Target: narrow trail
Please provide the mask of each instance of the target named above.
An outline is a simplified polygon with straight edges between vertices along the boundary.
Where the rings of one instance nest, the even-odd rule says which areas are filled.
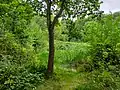
[[[85,83],[84,77],[83,79],[84,74],[82,72],[81,74],[73,71],[71,70],[72,71],[63,70],[58,72],[61,72],[57,74],[56,77],[58,79],[52,79],[46,80],[44,84],[40,85],[37,90],[75,90],[76,87],[81,84]]]

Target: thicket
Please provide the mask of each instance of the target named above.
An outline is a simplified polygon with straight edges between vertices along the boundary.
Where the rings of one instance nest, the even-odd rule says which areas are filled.
[[[37,39],[40,38],[38,34],[36,38],[35,37],[35,33],[38,33],[36,30],[34,34],[33,33],[30,29],[30,25],[32,27],[31,22],[32,16],[33,18],[32,8],[28,5],[25,3],[14,0],[12,1],[0,2],[0,43],[0,90],[26,90],[32,88],[34,88],[35,89],[37,84],[40,83],[42,83],[44,80],[44,73],[43,73],[45,70],[46,69],[44,65],[40,64],[40,62],[37,57],[37,50],[35,49],[36,47]],[[42,44],[44,44],[43,42]],[[38,48],[40,48],[39,46]]]
[[[67,21],[59,21],[55,28],[55,69],[61,70],[64,68],[68,68],[75,69],[79,73],[85,73],[85,77],[87,83],[78,86],[75,90],[94,90],[98,89],[101,90],[106,89],[108,90],[119,89],[120,83],[120,26],[120,18],[119,13],[114,13],[116,14],[104,15],[102,16],[101,20],[93,19],[90,17],[83,19],[78,19],[74,22],[69,20]],[[33,18],[33,12],[31,7],[25,3],[20,3],[15,0],[12,1],[10,0],[5,2],[0,1],[0,58],[0,90],[24,90],[35,89],[37,85],[43,83],[45,79],[44,76],[46,69],[47,62],[48,56],[48,36],[47,29],[46,18],[35,15]]]
[[[89,82],[83,85],[81,85],[75,90],[97,90],[95,89],[102,90],[106,89],[109,90],[113,90],[119,89],[120,79],[119,77],[120,73],[120,53],[119,49],[120,37],[120,17],[118,16],[114,17],[116,16],[114,14],[110,14],[108,15],[104,15],[102,19],[98,21],[99,20],[90,21],[85,23],[83,27],[84,36],[83,34],[84,40],[83,38],[84,42],[86,42],[90,43],[91,47],[91,51],[90,56],[92,72],[91,70],[89,74],[88,74],[86,78]]]

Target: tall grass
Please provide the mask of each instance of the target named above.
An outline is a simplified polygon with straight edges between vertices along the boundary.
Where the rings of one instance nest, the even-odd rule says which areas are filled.
[[[87,60],[88,58],[91,46],[87,43],[81,43],[69,42],[55,41],[55,57],[54,62],[55,60],[54,64],[55,62],[55,67],[60,68],[61,68],[62,65],[67,64],[68,64],[73,61]],[[43,64],[44,62],[44,65],[47,65],[48,53],[47,49],[45,50],[44,51],[39,53],[39,59],[42,63]]]

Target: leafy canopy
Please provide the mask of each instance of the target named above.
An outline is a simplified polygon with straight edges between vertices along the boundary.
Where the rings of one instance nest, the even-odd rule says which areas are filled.
[[[27,0],[27,2],[29,2],[33,7],[36,12],[40,14],[38,15],[41,15],[47,17],[46,14],[47,16],[47,8],[48,10],[47,6],[47,2],[48,4],[50,1],[51,7],[51,15],[57,16],[61,11],[62,13],[61,15],[64,19],[69,18],[73,18],[78,17],[78,16],[82,18],[83,17],[87,16],[88,15],[93,15],[93,13],[96,17],[96,15],[100,15],[102,13],[99,9],[101,3],[103,3],[98,0]]]

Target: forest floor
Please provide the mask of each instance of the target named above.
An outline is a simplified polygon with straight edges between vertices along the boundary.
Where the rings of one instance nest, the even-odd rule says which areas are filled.
[[[74,70],[62,69],[60,71],[59,70],[55,76],[55,78],[50,78],[52,79],[47,80],[41,85],[39,86],[37,90],[75,90],[75,89],[78,85],[83,84],[87,81],[84,80],[84,73],[79,73]]]
[[[76,43],[64,42],[58,42],[56,43],[61,43],[61,45],[61,46],[65,48],[65,50],[56,50],[55,55],[56,55],[55,58],[55,62],[54,73],[53,77],[47,80],[46,79],[44,83],[39,85],[38,83],[38,87],[37,90],[76,90],[76,86],[77,88],[78,86],[83,84],[86,83],[85,76],[88,74],[85,72],[78,72],[74,67],[74,65],[69,67],[69,64],[72,63],[74,64],[75,63],[70,61],[78,58],[74,58],[78,56],[76,55],[81,55],[85,56],[90,46],[89,44],[85,43]],[[40,54],[40,60],[47,61],[47,56],[48,58],[47,54],[49,53],[44,52]],[[77,57],[80,58],[84,58],[81,56]],[[62,46],[62,43],[64,44]],[[60,44],[55,44],[58,45]],[[75,49],[78,48],[80,49]],[[46,61],[45,63],[47,63]]]

